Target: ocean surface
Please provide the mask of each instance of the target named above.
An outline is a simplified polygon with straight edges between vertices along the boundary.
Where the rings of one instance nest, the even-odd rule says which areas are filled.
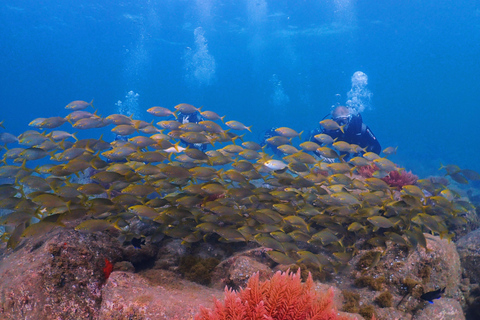
[[[364,121],[376,135],[383,147],[398,146],[397,154],[389,158],[421,177],[445,173],[438,170],[441,164],[452,164],[479,171],[480,121],[480,5],[479,1],[372,1],[247,0],[73,1],[11,1],[5,0],[0,2],[0,120],[5,120],[6,130],[17,135],[29,129],[28,123],[36,117],[66,116],[69,112],[63,108],[73,100],[93,100],[100,116],[115,113],[134,114],[134,118],[150,121],[154,118],[145,111],[154,105],[172,108],[183,101],[225,115],[227,120],[237,120],[253,128],[245,138],[259,142],[265,131],[274,126],[284,126],[307,132],[317,127],[320,120],[330,112],[332,105],[354,101],[361,110]],[[366,76],[360,79],[353,74],[359,70]],[[106,137],[114,138],[108,129]]]

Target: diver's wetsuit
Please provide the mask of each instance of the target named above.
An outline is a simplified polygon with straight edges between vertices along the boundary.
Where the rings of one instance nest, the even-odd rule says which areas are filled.
[[[327,134],[337,141],[344,141],[350,144],[356,144],[363,148],[366,148],[366,152],[373,152],[380,155],[381,149],[380,144],[370,128],[363,123],[361,115],[358,114],[353,116],[351,120],[344,133],[341,132],[341,130],[327,130],[320,127],[316,129],[311,132],[309,140],[318,143],[318,142],[314,137],[315,135],[323,133]]]
[[[191,122],[196,123],[203,121],[205,121],[205,119],[199,112],[189,113],[191,114],[186,114],[179,112],[177,114],[177,121],[183,124]],[[204,151],[207,149],[207,145],[198,143],[193,144],[182,141],[183,144],[192,148],[195,148]]]
[[[202,115],[198,112],[190,113],[191,114],[186,114],[179,112],[177,114],[177,121],[183,124],[193,122],[193,123],[197,123],[205,120]]]

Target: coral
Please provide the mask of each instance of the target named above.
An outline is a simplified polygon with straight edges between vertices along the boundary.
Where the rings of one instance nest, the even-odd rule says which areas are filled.
[[[403,170],[400,171],[392,171],[386,176],[381,179],[386,182],[389,186],[394,187],[395,187],[399,190],[401,190],[403,186],[407,185],[411,185],[415,184],[419,177],[410,172]]]
[[[374,320],[375,320],[375,311],[374,306],[370,305],[366,305],[362,307],[361,307],[359,312],[365,319]]]
[[[404,171],[406,170],[397,171],[395,170],[388,173],[385,177],[381,178],[384,181],[391,187],[395,187],[399,190],[401,190],[403,186],[407,185],[411,185],[415,184],[419,177],[415,175],[410,171]],[[373,176],[374,172],[380,169],[374,164],[371,165],[363,166],[357,168],[358,173],[365,178],[370,178]]]
[[[406,292],[417,298],[418,298],[423,294],[423,290],[422,287],[419,282],[409,277],[405,278],[404,278],[402,282],[403,282],[402,289],[406,289]]]
[[[318,267],[311,266],[301,263],[302,264],[297,264],[290,267],[290,270],[295,273],[299,270],[297,269],[301,269],[301,277],[302,281],[307,281],[308,277],[310,273],[314,281],[326,282],[331,280],[332,278],[332,274],[328,272],[323,269],[319,269]]]
[[[374,172],[379,170],[379,168],[374,164],[370,165],[357,167],[358,174],[365,178],[370,178],[372,177]]]
[[[110,275],[113,270],[113,265],[106,257],[105,259],[105,267],[103,268],[103,272],[106,280],[108,279]]]
[[[430,281],[431,271],[432,273],[432,268],[428,265],[423,265],[418,271],[418,276],[422,279],[424,283],[426,283]]]
[[[370,287],[372,290],[377,291],[381,290],[382,286],[382,285],[385,281],[385,277],[383,276],[382,276],[375,278],[371,276],[364,276],[357,278],[354,282],[355,286],[360,287]]]
[[[362,255],[356,265],[356,269],[360,271],[365,271],[369,269],[378,256],[378,252],[374,250],[371,250]]]
[[[354,313],[358,313],[359,311],[359,306],[360,296],[359,294],[352,291],[347,290],[343,290],[342,292],[345,301],[342,309],[346,312]]]
[[[392,301],[393,297],[391,293],[388,291],[386,291],[382,293],[377,297],[375,298],[375,302],[381,307],[383,308],[392,306]]]
[[[181,258],[179,264],[179,271],[184,275],[186,279],[203,285],[208,285],[211,281],[211,274],[215,267],[219,264],[220,260],[213,258],[209,258],[203,259],[199,257],[190,256],[186,256]]]
[[[252,320],[269,319],[274,320],[293,319],[313,319],[318,320],[322,319],[329,320],[339,319],[343,320],[348,318],[338,315],[333,305],[333,289],[332,289],[320,296],[313,288],[314,284],[311,274],[303,285],[301,281],[301,270],[299,269],[295,274],[288,270],[284,273],[279,271],[269,280],[260,283],[258,273],[251,277],[246,288],[238,292],[230,290],[226,287],[225,294],[225,300],[223,304],[216,299],[215,306],[213,310],[201,307],[200,313],[196,315],[195,320],[209,320],[232,319]]]

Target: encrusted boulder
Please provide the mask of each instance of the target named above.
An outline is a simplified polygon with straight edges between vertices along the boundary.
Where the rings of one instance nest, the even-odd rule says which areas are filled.
[[[114,262],[121,260],[122,254],[121,247],[116,238],[107,233],[95,233],[85,234],[69,229],[59,228],[47,234],[23,242],[14,250],[3,250],[0,263],[0,277],[1,281],[0,292],[1,298],[0,319],[92,319],[97,317],[101,301],[101,289],[105,282],[105,259]]]
[[[457,249],[463,270],[464,277],[469,279],[471,283],[480,283],[480,229],[478,229],[473,231],[461,238],[457,242]]]
[[[272,262],[267,257],[265,253],[267,249],[263,248],[257,248],[240,253],[221,262],[214,270],[212,276],[212,286],[218,289],[222,289],[226,286],[230,287],[234,289],[238,289],[246,286],[248,280],[254,273],[259,272],[261,282],[262,281],[268,279],[273,275],[273,271],[268,264]]]
[[[346,292],[350,298],[350,302],[343,306],[345,311],[353,312],[369,305],[374,306],[379,319],[402,318],[404,313],[408,320],[408,314],[413,314],[424,306],[425,302],[419,297],[424,293],[440,289],[446,288],[445,292],[442,297],[456,299],[462,306],[464,302],[464,297],[460,287],[461,274],[459,257],[454,244],[445,239],[428,234],[424,234],[428,249],[418,246],[414,249],[388,243],[386,250],[379,248],[359,251],[357,255],[350,261],[350,267],[337,276],[333,283]],[[391,295],[381,295],[387,292]],[[398,314],[392,310],[398,310]]]
[[[98,319],[102,320],[123,319],[162,319],[169,320],[180,319],[184,320],[192,319],[199,310],[199,306],[212,307],[214,302],[213,297],[223,300],[223,291],[210,288],[187,281],[178,279],[178,275],[166,270],[153,269],[137,274],[126,272],[113,272],[102,290],[102,301]]]
[[[429,291],[441,288],[446,287],[445,295],[455,299],[460,302],[464,300],[459,288],[461,277],[461,268],[460,259],[454,243],[436,236],[429,234],[424,234],[427,241],[427,250],[420,247],[409,255],[406,264],[407,272],[411,274],[416,274],[423,278],[425,291]]]
[[[428,304],[422,309],[418,311],[415,315],[412,320],[464,320],[465,318],[462,308],[460,304],[457,300],[453,299],[445,298],[435,300],[434,304]]]

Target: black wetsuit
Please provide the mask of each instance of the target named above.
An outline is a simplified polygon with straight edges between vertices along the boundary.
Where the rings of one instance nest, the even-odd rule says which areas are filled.
[[[186,114],[179,112],[177,114],[177,121],[183,124],[191,122],[196,123],[203,121],[205,121],[204,117],[198,112],[190,113],[191,114]],[[204,151],[207,149],[207,145],[198,143],[193,144],[182,141],[182,144],[189,147],[198,149],[202,151]]]
[[[344,141],[350,144],[358,144],[361,148],[365,148],[366,152],[373,152],[380,155],[381,149],[380,144],[370,128],[363,123],[361,115],[358,114],[353,116],[351,120],[344,133],[341,132],[341,130],[327,130],[320,127],[316,129],[311,132],[309,140],[318,143],[318,142],[314,137],[315,135],[323,133],[327,134],[337,141]]]

